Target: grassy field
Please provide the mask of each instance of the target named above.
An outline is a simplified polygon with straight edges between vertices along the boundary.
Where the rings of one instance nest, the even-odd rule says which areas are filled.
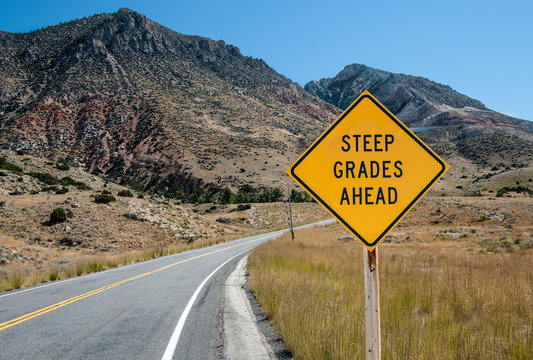
[[[379,255],[382,359],[533,359],[533,250],[508,243],[502,251],[494,251],[468,239],[453,240],[415,241],[396,244],[379,244]],[[293,244],[288,236],[265,244],[253,251],[249,259],[250,287],[259,300],[267,317],[273,322],[295,359],[362,359],[365,339],[363,260],[362,245],[352,243],[344,244],[337,241],[338,237],[347,233],[338,224],[323,228],[298,231]]]

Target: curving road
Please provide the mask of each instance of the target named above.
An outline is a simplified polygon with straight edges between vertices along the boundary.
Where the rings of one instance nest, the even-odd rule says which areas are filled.
[[[241,258],[253,248],[264,242],[279,237],[286,229],[261,235],[240,239],[206,248],[164,257],[111,270],[7,293],[0,295],[0,359],[220,359],[223,353],[222,335],[223,330],[222,313],[225,280]],[[334,221],[331,219],[303,226],[325,225]]]

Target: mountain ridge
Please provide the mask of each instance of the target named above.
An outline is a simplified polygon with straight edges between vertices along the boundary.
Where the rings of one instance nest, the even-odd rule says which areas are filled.
[[[243,56],[237,47],[203,37],[180,34],[152,21],[139,13],[124,8],[113,14],[101,14],[25,34],[0,34],[0,56],[7,61],[0,73],[0,135],[0,144],[3,148],[24,150],[48,157],[63,157],[94,172],[165,192],[181,189],[190,194],[195,188],[206,189],[209,182],[215,188],[221,185],[239,186],[247,182],[250,174],[278,177],[284,167],[313,136],[340,112],[335,107],[311,95],[284,76],[277,73],[262,60]],[[259,153],[274,159],[280,169],[268,170],[256,164]],[[272,148],[280,150],[276,155],[270,154]]]
[[[489,110],[479,101],[458,93],[449,87],[420,77],[389,73],[357,64],[348,66],[340,77],[308,83],[305,89],[271,68],[262,60],[242,55],[238,47],[199,36],[181,34],[163,26],[132,10],[122,9],[112,14],[101,14],[23,34],[0,32],[0,148],[27,153],[55,160],[65,158],[70,164],[140,190],[210,202],[226,185],[234,190],[242,186],[275,187],[271,180],[283,176],[287,167],[340,115],[342,106],[349,104],[364,90],[368,90],[410,127],[430,129],[418,135],[451,164],[463,169],[448,178],[438,191],[461,194],[474,192],[478,185],[466,182],[468,170],[490,179],[494,174],[493,168],[509,167],[505,184],[513,183],[516,174],[527,178],[533,156],[532,127],[522,121]]]
[[[533,123],[526,120],[518,119],[489,109],[480,101],[467,96],[456,91],[449,86],[435,82],[423,77],[389,72],[354,63],[347,66],[334,77],[309,82],[303,87],[310,93],[342,109],[346,109],[363,90],[368,90],[401,120],[410,126],[417,127],[445,126],[470,124],[474,125],[507,126],[533,133]]]

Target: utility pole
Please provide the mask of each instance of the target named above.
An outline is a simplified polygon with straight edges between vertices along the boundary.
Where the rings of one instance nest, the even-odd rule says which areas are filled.
[[[286,186],[287,187],[288,201],[288,219],[289,227],[291,234],[292,241],[294,242],[295,237],[294,232],[293,224],[292,209],[290,191],[290,187],[289,183],[286,182],[279,179],[263,178],[274,182],[278,182]]]

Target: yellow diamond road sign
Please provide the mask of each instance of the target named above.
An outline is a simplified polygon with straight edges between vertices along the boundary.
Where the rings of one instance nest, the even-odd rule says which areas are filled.
[[[370,250],[374,249],[377,245],[414,205],[438,180],[448,170],[448,165],[366,90],[297,160],[286,172],[305,189],[340,222]]]

